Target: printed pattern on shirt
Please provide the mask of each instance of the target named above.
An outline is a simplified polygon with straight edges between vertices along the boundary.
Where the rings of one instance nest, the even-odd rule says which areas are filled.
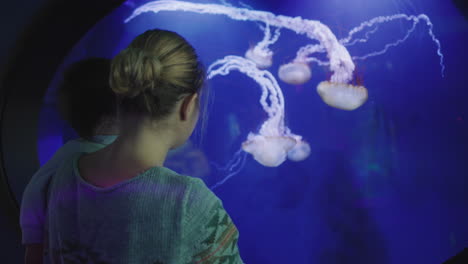
[[[202,251],[196,254],[194,257],[196,264],[235,264],[242,263],[240,260],[237,244],[239,236],[239,232],[229,216],[223,208],[221,203],[217,203],[215,207],[215,213],[205,227],[206,233],[206,238],[202,242]]]

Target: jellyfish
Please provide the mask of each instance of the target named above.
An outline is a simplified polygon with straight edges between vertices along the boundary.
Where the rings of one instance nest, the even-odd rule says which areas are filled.
[[[321,66],[330,66],[329,62],[322,61],[309,55],[316,53],[322,53],[327,52],[323,45],[315,44],[313,45],[307,45],[301,48],[297,51],[296,58],[292,62],[281,65],[278,72],[278,75],[281,80],[289,84],[298,85],[303,84],[310,80],[311,76],[311,69],[309,65],[310,62],[314,62]],[[344,57],[348,62],[347,64],[352,71],[354,69],[352,64],[350,64],[348,59],[345,55]],[[343,61],[341,65],[345,65]]]
[[[279,77],[283,82],[294,85],[300,85],[305,83],[310,80],[311,76],[311,72],[310,68],[307,64],[303,63],[294,62],[286,64],[280,66],[278,74]]]
[[[275,42],[279,39],[280,33],[279,29],[276,29],[275,34],[272,38],[270,28],[268,22],[265,27],[260,27],[264,32],[264,39],[255,46],[248,49],[245,55],[246,58],[252,61],[256,64],[259,69],[265,69],[271,67],[273,63],[273,52],[267,47]]]
[[[345,110],[353,110],[361,106],[367,99],[368,95],[367,90],[364,86],[348,84],[352,79],[355,68],[354,60],[362,60],[383,54],[390,48],[398,46],[406,40],[420,21],[425,21],[429,29],[429,34],[437,46],[437,53],[440,58],[441,71],[443,76],[444,67],[440,43],[432,31],[433,26],[427,15],[423,14],[416,16],[401,14],[377,17],[365,22],[351,30],[346,38],[339,40],[328,27],[319,21],[273,14],[269,12],[215,4],[208,4],[188,2],[173,0],[161,0],[146,3],[137,8],[133,12],[125,21],[125,24],[141,14],[147,12],[158,13],[164,11],[174,11],[193,12],[201,14],[224,15],[234,20],[266,23],[263,40],[245,53],[245,58],[237,56],[227,56],[214,62],[209,69],[209,78],[219,75],[226,75],[232,70],[238,70],[255,80],[262,90],[260,102],[268,117],[259,132],[250,134],[241,149],[253,155],[256,160],[267,166],[279,166],[287,157],[293,160],[299,160],[306,157],[310,151],[307,143],[300,141],[284,124],[284,100],[282,92],[274,76],[266,69],[272,65],[273,52],[267,47],[279,39],[279,30],[285,28],[319,43],[308,44],[298,50],[296,57],[292,61],[281,66],[278,73],[280,79],[287,83],[294,84],[303,84],[311,78],[310,64],[315,63],[321,66],[326,66],[332,73],[330,80],[321,82],[317,87],[317,92],[325,103],[333,107]],[[405,37],[394,42],[386,44],[382,50],[373,52],[357,57],[352,57],[346,47],[359,43],[366,43],[371,35],[379,29],[379,24],[396,20],[400,19],[413,22],[413,27],[407,31]],[[361,39],[355,38],[355,34],[368,28],[374,28]],[[329,60],[325,61],[311,55],[322,53]],[[270,27],[277,27],[275,35],[271,36]]]
[[[292,137],[282,136],[278,136],[274,137],[268,136],[257,135],[250,133],[246,141],[242,144],[242,148],[245,152],[249,153],[253,156],[255,160],[264,166],[269,167],[276,167],[283,163],[286,159],[290,150],[296,145],[296,141]]]
[[[305,160],[310,154],[311,149],[309,144],[306,142],[301,140],[296,143],[294,147],[290,150],[289,151],[287,155],[289,160],[297,162]]]
[[[259,69],[254,62],[242,57],[230,55],[211,64],[208,69],[208,79],[211,79],[217,75],[228,75],[233,69],[244,73],[258,83],[262,91],[262,95],[260,99],[260,103],[265,111],[268,115],[268,119],[263,122],[257,134],[250,131],[247,138],[242,144],[242,150],[252,155],[255,160],[264,166],[275,167],[283,163],[287,158],[289,153],[296,145],[296,143],[303,137],[291,133],[290,129],[284,125],[284,99],[282,91],[273,75],[269,71]]]
[[[321,66],[327,66],[333,74],[330,78],[330,82],[346,84],[351,80],[354,69],[353,60],[362,60],[383,54],[390,48],[398,46],[405,41],[414,30],[416,25],[421,21],[425,21],[429,29],[429,34],[437,46],[437,53],[440,58],[440,62],[442,77],[445,67],[443,63],[444,58],[441,49],[440,43],[432,31],[433,25],[426,14],[416,15],[397,14],[389,16],[380,16],[364,22],[349,31],[348,37],[338,40],[328,27],[319,21],[304,19],[300,17],[289,17],[264,11],[254,10],[250,8],[240,8],[229,5],[207,4],[170,0],[161,0],[146,3],[135,9],[131,15],[123,22],[127,23],[141,14],[147,12],[175,11],[192,12],[203,14],[224,15],[234,20],[245,21],[262,22],[266,24],[264,39],[245,53],[246,57],[256,63],[258,67],[263,69],[269,66],[273,54],[267,47],[276,42],[279,37],[279,29],[286,28],[291,30],[298,34],[305,34],[308,38],[318,41],[318,44],[309,44],[299,49],[296,57],[291,63],[292,65],[287,64],[282,67],[281,78],[294,84],[306,82],[309,70],[304,65],[298,66],[296,62],[307,63],[314,62]],[[413,22],[413,27],[407,31],[405,37],[387,45],[381,50],[357,57],[351,57],[346,47],[359,43],[366,43],[371,35],[379,29],[379,24],[392,21],[399,19]],[[354,35],[359,32],[371,27],[375,28],[365,34],[363,39],[353,39]],[[323,61],[310,55],[316,53],[325,53],[329,61]],[[275,36],[271,37],[270,26],[278,27]]]
[[[342,83],[337,83],[326,81],[322,81],[317,87],[317,91],[320,96],[324,102],[328,105],[339,109],[351,111],[356,109],[366,102],[368,95],[367,89],[363,86],[358,85],[358,86]]]
[[[328,64],[330,69],[333,73],[331,80],[339,82],[347,82],[351,79],[354,66],[349,53],[328,27],[319,21],[304,19],[301,17],[291,17],[275,14],[268,12],[215,4],[208,4],[196,3],[172,0],[162,0],[149,2],[135,9],[131,15],[124,21],[126,23],[143,13],[148,12],[157,13],[163,11],[176,11],[193,12],[201,14],[207,14],[224,15],[234,20],[245,21],[262,22],[266,24],[264,39],[250,52],[248,57],[263,67],[269,64],[269,54],[268,46],[276,41],[279,37],[279,28],[286,28],[291,30],[298,34],[305,34],[308,38],[318,41],[317,49],[326,52],[330,62]],[[303,66],[293,67],[291,72],[300,72],[307,76],[307,69]],[[277,27],[277,34],[271,38],[268,31],[269,26]],[[266,52],[264,53],[256,51],[256,48]],[[290,77],[292,73],[285,75]],[[302,81],[308,79],[302,77]],[[301,60],[294,60],[295,62]]]
[[[273,52],[272,52],[268,50],[262,50],[258,48],[257,47],[249,48],[247,51],[245,55],[246,58],[254,62],[259,69],[264,69],[268,68],[272,66],[273,62],[272,57],[273,59]]]

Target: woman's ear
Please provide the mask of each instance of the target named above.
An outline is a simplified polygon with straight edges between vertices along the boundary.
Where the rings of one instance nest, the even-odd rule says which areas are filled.
[[[182,102],[180,110],[180,117],[182,121],[186,121],[192,114],[195,111],[197,111],[198,103],[198,93],[195,93],[184,97],[182,100]]]

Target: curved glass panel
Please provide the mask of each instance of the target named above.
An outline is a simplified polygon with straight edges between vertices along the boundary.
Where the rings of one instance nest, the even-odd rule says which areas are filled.
[[[208,126],[201,143],[194,139],[172,154],[165,165],[181,173],[202,178],[221,199],[240,231],[240,252],[245,263],[367,263],[371,264],[441,263],[468,245],[468,220],[466,186],[468,143],[468,112],[464,87],[468,80],[462,66],[468,59],[464,46],[468,39],[468,24],[449,1],[404,1],[388,0],[304,1],[277,3],[273,1],[227,2],[207,2],[158,1],[148,6],[146,1],[129,1],[100,22],[78,43],[63,65],[90,56],[112,57],[135,37],[147,29],[160,28],[178,32],[194,46],[210,72],[211,101]],[[41,162],[47,160],[56,148],[73,136],[57,119],[51,119],[48,106],[54,103],[52,84],[43,110],[39,146]]]

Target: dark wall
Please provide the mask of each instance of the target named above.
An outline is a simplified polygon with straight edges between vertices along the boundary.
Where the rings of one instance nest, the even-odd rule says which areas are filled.
[[[26,25],[31,18],[34,12],[38,7],[46,2],[46,0],[17,0],[13,1],[2,1],[2,7],[0,10],[0,26],[2,34],[2,40],[0,43],[0,69],[2,69],[13,46],[20,32]]]
[[[466,18],[468,19],[468,1],[464,0],[452,0],[455,5],[465,17]]]
[[[4,1],[0,10],[0,25],[3,36],[0,42],[0,77],[4,76],[8,58],[12,55],[14,46],[17,39],[21,32],[32,18],[33,15],[38,7],[44,4],[45,0],[20,0],[16,1]],[[0,238],[0,258],[3,263],[21,263],[25,251],[21,245],[21,240],[19,227],[17,223],[18,219],[17,213],[19,208],[10,198],[11,194],[7,187],[7,182],[4,173],[0,173],[0,232],[2,235]],[[0,97],[0,106],[5,106],[6,95],[3,93],[4,89],[2,85]],[[0,110],[3,113],[4,108]]]
[[[0,258],[2,263],[21,263],[24,255],[24,248],[21,244],[21,234],[19,226],[19,205],[21,201],[15,200],[9,188],[8,180],[25,186],[39,165],[36,148],[38,118],[43,96],[57,68],[71,48],[97,21],[123,2],[122,0],[86,1],[65,1],[25,0],[4,3],[0,12],[0,19],[3,35],[0,48],[1,67],[0,98],[0,232]]]

